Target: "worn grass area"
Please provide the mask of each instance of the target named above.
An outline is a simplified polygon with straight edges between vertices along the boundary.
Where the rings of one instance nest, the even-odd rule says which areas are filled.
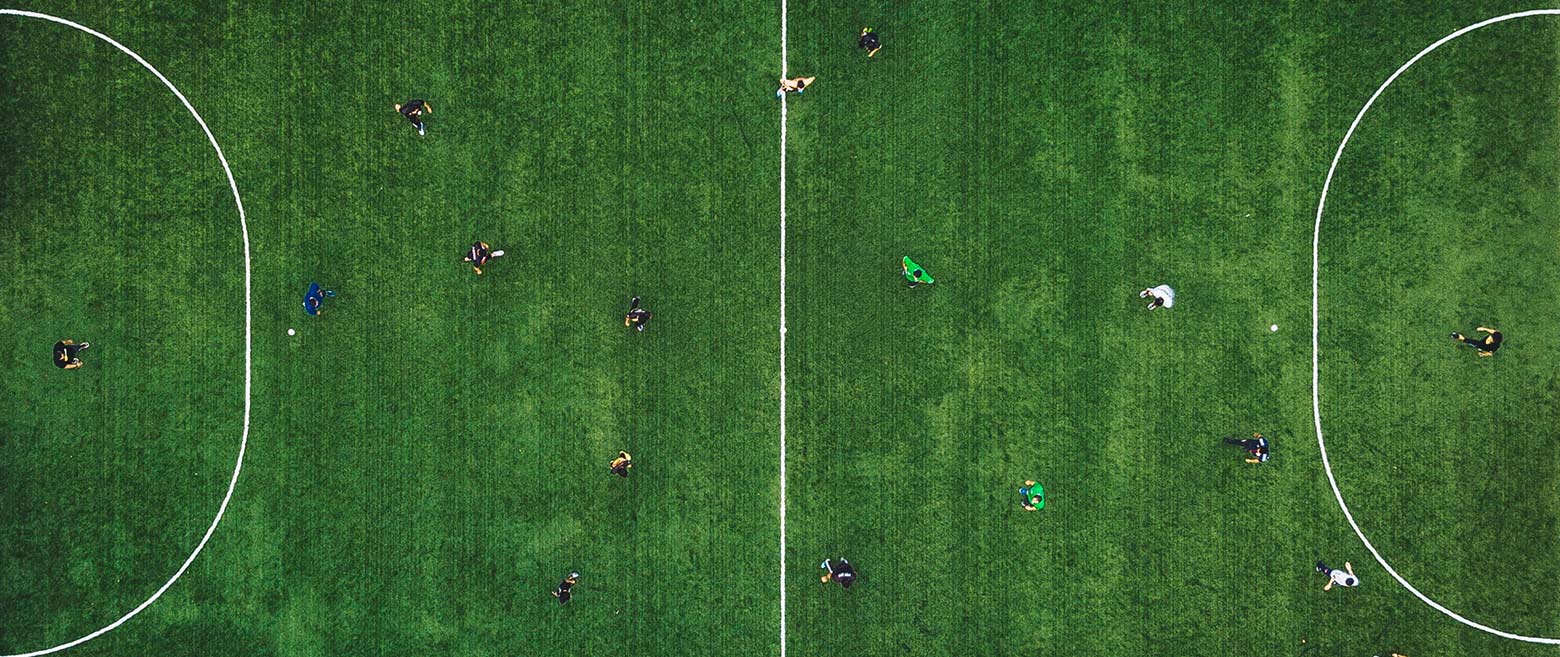
[[[792,108],[792,534],[794,654],[1077,655],[1548,654],[1464,629],[1417,602],[1372,561],[1344,522],[1323,477],[1309,412],[1309,293],[1311,218],[1326,166],[1353,113],[1392,70],[1433,39],[1502,9],[1288,8],[1210,10],[1053,7],[795,3],[792,70],[821,78]],[[1359,517],[1405,574],[1456,609],[1508,630],[1560,634],[1560,602],[1542,585],[1560,571],[1554,538],[1553,378],[1542,327],[1554,325],[1555,138],[1556,19],[1533,19],[1475,34],[1423,62],[1370,117],[1340,173],[1324,238],[1323,367],[1332,455]],[[1512,347],[1490,362],[1454,350],[1444,334],[1492,321],[1512,334]],[[815,563],[844,554],[861,567],[858,588],[818,590]],[[1274,437],[1275,460],[1249,467],[1219,437],[1256,431]],[[1352,561],[1366,585],[1324,594],[1314,560]],[[1145,313],[1134,292],[1164,282],[1180,291],[1175,309]],[[907,290],[894,269],[907,253],[939,277],[936,286]],[[1032,477],[1047,486],[1049,507],[1036,515],[1019,510],[1016,488]],[[870,61],[853,48],[852,30],[874,25],[888,45]]]
[[[244,193],[253,250],[254,408],[248,460],[228,517],[188,573],[143,615],[69,655],[771,655],[779,653],[778,380],[778,3],[479,4],[27,3],[105,31],[144,55],[183,88],[222,141]],[[1460,26],[1515,8],[1495,3],[1198,7],[794,1],[790,8],[790,71],[819,81],[789,103],[788,611],[791,655],[1517,655],[1553,654],[1465,629],[1414,600],[1365,553],[1332,500],[1311,426],[1309,332],[1311,215],[1333,148],[1369,92],[1415,51]],[[56,25],[0,18],[0,145],[0,453],[0,655],[53,645],[108,623],[159,587],[200,538],[226,488],[242,427],[243,285],[237,215],[214,155],[173,97],[121,53]],[[1423,60],[1371,112],[1339,170],[1322,239],[1323,395],[1329,454],[1361,524],[1403,575],[1452,608],[1508,631],[1560,635],[1556,519],[1554,309],[1560,19],[1537,18],[1477,32]],[[1481,324],[1503,328],[1511,343],[1492,360],[1454,349],[1445,334]],[[1251,467],[1218,438],[1259,431],[1274,439],[1274,461]],[[49,366],[48,346],[64,336],[93,342],[80,372]],[[1317,559],[1353,563],[1365,585],[1323,594]],[[843,555],[860,568],[857,588],[821,587],[816,564]],[[508,252],[479,278],[458,260],[475,238]],[[389,107],[414,95],[434,103],[421,139]],[[644,335],[625,330],[618,318],[637,292],[657,315]],[[1178,289],[1176,308],[1145,313],[1134,292],[1164,282]],[[319,318],[304,317],[299,300],[311,279],[339,292]],[[906,290],[896,267],[909,254],[937,276],[937,285]],[[1015,488],[1032,477],[1049,491],[1044,512],[1021,512]],[[547,592],[571,568],[585,575],[568,608]],[[877,27],[887,47],[870,61],[853,44],[862,26]],[[604,471],[618,448],[637,457],[628,481]]]

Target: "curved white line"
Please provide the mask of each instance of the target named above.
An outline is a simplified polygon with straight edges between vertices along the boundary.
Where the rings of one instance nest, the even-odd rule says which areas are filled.
[[[157,600],[184,574],[206,545],[220,522],[233,495],[242,468],[250,425],[251,397],[251,295],[250,248],[246,216],[234,176],[221,148],[207,124],[188,100],[164,75],[138,54],[106,35],[69,20],[43,13],[10,9],[0,9],[0,15],[10,15],[44,20],[76,29],[106,42],[132,58],[153,74],[173,93],[196,120],[214,149],[224,170],[238,210],[244,250],[244,319],[245,333],[244,356],[244,403],[242,435],[240,449],[227,490],[213,520],[194,550],[172,576],[147,599],[112,623],[74,640],[44,649],[2,657],[36,657],[62,651],[89,641],[115,629],[145,609]]]
[[[1353,530],[1381,566],[1399,583],[1425,604],[1467,626],[1508,639],[1532,643],[1560,645],[1560,638],[1553,638],[1521,635],[1493,628],[1471,620],[1444,607],[1415,588],[1395,570],[1379,552],[1360,528],[1342,495],[1328,457],[1322,428],[1319,393],[1319,244],[1323,215],[1328,192],[1338,164],[1349,141],[1365,115],[1384,91],[1404,72],[1423,57],[1445,44],[1465,34],[1484,27],[1509,20],[1540,15],[1560,15],[1560,9],[1537,9],[1501,15],[1461,28],[1425,47],[1395,71],[1370,97],[1351,124],[1336,152],[1328,172],[1318,205],[1313,236],[1312,329],[1312,373],[1313,413],[1318,442],[1326,473],[1337,501]]]

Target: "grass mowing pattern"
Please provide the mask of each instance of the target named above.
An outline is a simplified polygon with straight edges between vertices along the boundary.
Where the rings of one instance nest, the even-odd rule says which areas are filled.
[[[907,6],[886,3],[860,8],[801,2],[793,7],[793,70],[821,75],[814,95],[792,105],[792,396],[799,411],[792,418],[792,565],[846,553],[863,571],[856,591],[820,590],[803,567],[791,581],[797,655],[870,654],[1295,654],[1540,654],[1545,650],[1472,633],[1419,604],[1387,578],[1356,543],[1330,497],[1311,436],[1306,338],[1310,215],[1326,164],[1348,119],[1383,77],[1425,44],[1500,7],[1406,16],[1401,8],[1194,12],[1164,9]],[[1421,490],[1413,479],[1447,477],[1412,449],[1398,456],[1374,436],[1396,430],[1393,391],[1350,391],[1429,360],[1466,371],[1483,366],[1452,350],[1441,330],[1382,325],[1381,289],[1419,288],[1423,281],[1371,272],[1386,244],[1339,252],[1333,245],[1367,207],[1383,226],[1442,221],[1440,236],[1390,250],[1396,267],[1433,269],[1481,202],[1437,196],[1420,171],[1403,165],[1385,172],[1397,194],[1460,210],[1432,217],[1372,208],[1378,184],[1341,172],[1355,211],[1331,210],[1324,238],[1324,376],[1326,415],[1350,496],[1366,523],[1449,550],[1392,548],[1462,609],[1543,632],[1555,630],[1555,598],[1529,589],[1556,570],[1544,545],[1552,480],[1544,457],[1481,484],[1499,499],[1522,498],[1538,547],[1490,528],[1505,517],[1470,495]],[[1495,35],[1470,35],[1472,58],[1437,52],[1425,74],[1484,79],[1478,86],[1393,89],[1422,100],[1448,91],[1519,126],[1553,123],[1552,93],[1554,24],[1536,20]],[[1420,116],[1380,107],[1367,125],[1401,126],[1372,139],[1410,162],[1445,156]],[[1448,454],[1459,441],[1464,400],[1442,386],[1417,389],[1417,403],[1442,409],[1432,420],[1404,427],[1403,441],[1432,434]],[[1532,192],[1527,229],[1462,247],[1467,259],[1500,259],[1514,245],[1541,249],[1556,220]],[[1546,149],[1547,128],[1512,152],[1488,143],[1471,121],[1453,139],[1516,158],[1512,174],[1543,190],[1542,158],[1514,154]],[[1276,461],[1254,469],[1217,438],[1257,430],[1274,437]],[[1409,343],[1416,331],[1425,338],[1371,367],[1340,371],[1347,344]],[[1353,561],[1366,586],[1322,595],[1316,559]],[[1146,314],[1133,292],[1164,281],[1178,287],[1178,308]],[[893,268],[910,253],[940,280],[934,288],[905,289]],[[1026,477],[1046,483],[1051,505],[1033,516],[1018,510],[1016,489]],[[1548,435],[1515,410],[1482,415],[1498,432]],[[876,26],[888,45],[870,62],[851,46],[850,29]],[[1518,288],[1548,280],[1542,269],[1525,267],[1489,284],[1495,296]],[[1462,289],[1450,273],[1424,288],[1444,306],[1461,304]],[[1469,175],[1457,181],[1493,204],[1504,187]],[[1525,358],[1530,374],[1489,383],[1520,390],[1546,365]],[[1475,530],[1484,536],[1475,550],[1450,544]],[[1481,565],[1501,561],[1499,578]]]
[[[234,8],[192,14],[185,25],[58,10],[136,47],[187,91],[227,147],[250,207],[255,253],[255,407],[251,458],[228,519],[184,581],[137,621],[81,649],[84,654],[370,654],[388,652],[726,654],[771,652],[777,641],[774,427],[777,423],[777,308],[753,293],[774,281],[778,125],[766,90],[776,16],[693,5],[625,10],[613,4],[486,13],[458,2],[421,15],[362,8]],[[106,204],[134,192],[183,223],[168,226],[169,245],[111,204],[99,228],[82,218],[70,241],[115,253],[126,265],[44,252],[31,234],[3,240],[25,262],[76,261],[106,278],[193,297],[182,305],[128,298],[150,327],[193,325],[212,339],[137,339],[136,329],[95,328],[88,367],[66,380],[40,356],[58,332],[81,325],[66,286],[93,287],[73,276],[37,274],[6,298],[55,284],[36,312],[60,325],[32,327],[19,315],[1,343],[11,369],[39,378],[6,401],[6,421],[22,422],[47,395],[120,370],[108,357],[118,349],[161,363],[153,345],[169,342],[200,363],[167,362],[193,381],[141,374],[144,394],[102,397],[104,406],[142,414],[182,395],[205,394],[211,423],[236,421],[237,405],[198,384],[238,374],[232,346],[215,333],[233,329],[237,294],[196,284],[192,270],[217,275],[238,247],[235,214],[193,128],[157,111],[158,91],[119,54],[14,21],[5,25],[8,87],[30,93],[15,106],[61,146],[13,149],[31,161],[59,163],[56,176],[7,175],[5,197],[51,207],[48,189]],[[162,423],[126,431],[98,415],[77,414],[74,422],[6,438],[6,508],[27,509],[6,538],[49,527],[6,560],[4,653],[73,638],[120,613],[170,572],[214,508],[223,471],[191,463],[231,464],[238,431]],[[130,170],[145,149],[183,148],[143,174],[153,180],[186,172],[188,195],[213,207],[179,208],[148,180],[87,195],[75,186],[84,158],[117,158]],[[48,470],[72,447],[67,439],[99,449],[80,458],[101,479],[139,468],[145,479],[111,496],[76,495],[108,518],[39,507],[93,477]],[[413,94],[433,99],[429,136],[420,139],[389,107]],[[481,238],[509,252],[480,278],[459,260],[468,242]],[[658,318],[644,335],[623,329],[620,318],[631,293],[643,294]],[[298,300],[312,278],[340,292],[320,319],[304,318]],[[571,567],[585,573],[573,604],[560,610],[546,592]],[[68,78],[47,55],[61,49],[111,71]],[[606,474],[606,460],[620,447],[638,456],[635,477],[623,482]],[[198,225],[210,238],[189,247],[191,262],[154,269]],[[89,136],[121,133],[158,141],[146,148],[104,149]],[[7,231],[47,231],[45,222],[8,203]],[[166,48],[194,34],[232,39],[221,47]],[[152,104],[134,115],[170,125],[141,130],[113,110]],[[98,99],[102,80],[122,79],[142,91]],[[125,576],[69,577],[84,568],[122,569]],[[79,553],[41,559],[54,545],[79,545]],[[707,61],[706,48],[735,54],[722,66]],[[92,121],[66,121],[65,111],[96,112]]]
[[[776,5],[492,6],[455,2],[424,8],[218,4],[124,8],[75,3],[29,5],[96,27],[142,53],[186,91],[226,147],[252,214],[256,319],[253,448],[230,515],[186,577],[143,616],[71,655],[581,654],[720,655],[777,653],[776,344]],[[1416,602],[1369,562],[1332,503],[1311,436],[1305,327],[1310,217],[1327,161],[1349,119],[1379,81],[1426,42],[1511,7],[1319,6],[1257,10],[805,2],[791,5],[791,71],[819,84],[790,105],[790,655],[1332,654],[1549,655],[1463,629]],[[166,578],[210,519],[237,446],[240,326],[237,220],[211,152],[173,98],[122,55],[60,27],[0,22],[9,168],[0,177],[0,358],[0,653],[64,641],[113,619]],[[1539,584],[1555,574],[1552,458],[1531,456],[1548,434],[1548,245],[1554,230],[1555,23],[1539,19],[1468,36],[1421,63],[1373,111],[1341,168],[1323,237],[1324,411],[1346,494],[1375,540],[1407,576],[1453,608],[1517,631],[1556,632],[1560,606]],[[1505,328],[1513,342],[1493,361],[1454,351],[1442,334],[1483,321]],[[1275,437],[1275,462],[1250,468],[1216,438],[1257,429]],[[84,370],[60,374],[45,362],[48,344],[68,334],[95,342]],[[1311,561],[1352,559],[1366,585],[1322,595]],[[819,588],[815,564],[843,553],[862,570],[857,589]],[[389,108],[412,94],[434,101],[429,136],[419,139]],[[510,253],[477,278],[457,259],[479,237]],[[629,294],[643,293],[658,318],[643,336],[617,323]],[[341,292],[320,319],[303,318],[298,297],[312,278]],[[1145,314],[1132,292],[1165,281],[1180,291],[1177,308]],[[1018,511],[1015,488],[1027,477],[1043,481],[1051,504],[1038,515]],[[933,288],[903,289],[896,260],[909,253],[939,278]],[[571,567],[585,572],[574,604],[558,609],[546,590]],[[860,26],[878,27],[887,48],[870,61],[853,47]],[[608,478],[605,461],[620,447],[637,456],[633,479]],[[1502,228],[1474,242],[1462,230],[1483,220]],[[1464,381],[1505,396],[1457,394]]]

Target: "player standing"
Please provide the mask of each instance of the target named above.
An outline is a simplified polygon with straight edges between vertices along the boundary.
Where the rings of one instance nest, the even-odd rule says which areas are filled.
[[[303,302],[306,313],[310,316],[317,316],[323,312],[322,304],[325,297],[335,297],[335,292],[331,290],[323,290],[317,282],[311,282],[306,292]]]
[[[641,298],[637,296],[632,297],[629,311],[625,316],[624,326],[632,326],[638,331],[643,332],[649,321],[653,318],[653,314],[641,306]]]
[[[858,40],[858,46],[867,51],[868,58],[874,56],[882,47],[881,40],[871,27],[864,27]]]
[[[1028,480],[1023,487],[1019,489],[1021,497],[1021,507],[1026,511],[1037,511],[1044,508],[1045,504],[1044,491],[1043,486],[1032,480]]]
[[[618,456],[610,461],[609,466],[609,472],[620,477],[625,478],[629,477],[629,470],[632,466],[631,455],[624,451],[619,451]]]
[[[837,582],[843,587],[848,589],[853,585],[856,575],[853,566],[844,557],[837,559],[837,563],[827,559],[819,566],[827,572],[819,578],[821,583],[827,583],[832,580]]]

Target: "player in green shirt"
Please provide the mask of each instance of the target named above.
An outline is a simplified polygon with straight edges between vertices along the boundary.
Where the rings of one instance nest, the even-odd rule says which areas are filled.
[[[1031,479],[1025,482],[1025,486],[1019,489],[1022,498],[1021,505],[1024,510],[1029,511],[1036,511],[1045,507],[1044,491],[1043,487]]]
[[[904,275],[907,280],[909,287],[914,287],[922,283],[929,284],[933,284],[935,281],[931,275],[913,261],[906,255],[902,260],[902,270]]]

